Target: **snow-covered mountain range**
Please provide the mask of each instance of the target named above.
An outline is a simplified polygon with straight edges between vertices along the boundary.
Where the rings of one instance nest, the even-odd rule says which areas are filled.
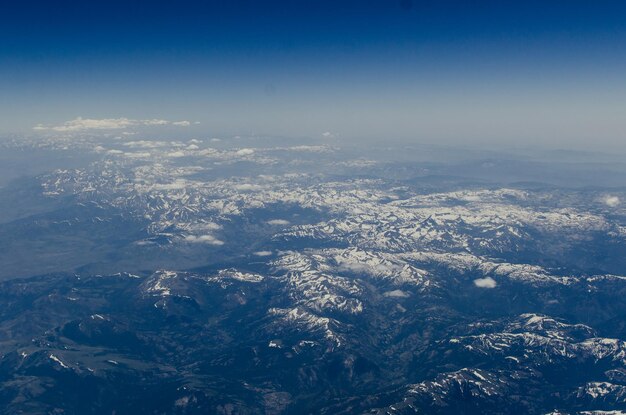
[[[1,187],[0,247],[3,266],[0,285],[0,405],[5,413],[339,413],[618,413],[626,408],[626,209],[626,192],[621,188],[554,186],[547,177],[544,184],[478,179],[490,165],[476,162],[477,174],[463,177],[444,174],[458,168],[454,161],[409,161],[397,166],[388,158],[342,148],[338,143],[290,144],[257,138],[162,140],[139,139],[132,136],[51,136],[41,140],[18,139],[2,143],[7,151],[44,153],[73,167],[54,166]]]

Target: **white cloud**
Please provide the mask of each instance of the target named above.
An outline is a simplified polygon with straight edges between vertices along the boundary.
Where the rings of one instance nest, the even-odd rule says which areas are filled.
[[[476,287],[483,288],[495,288],[497,284],[495,280],[493,278],[489,277],[484,277],[486,278],[479,278],[474,280],[473,282]]]
[[[218,239],[211,235],[206,234],[208,235],[198,235],[200,236],[193,235],[189,235],[185,237],[185,241],[189,242],[190,243],[203,243],[218,246],[220,246],[224,244],[224,242]]]
[[[137,140],[139,141],[130,141],[123,144],[125,146],[133,148],[154,148],[163,147],[167,145],[167,143],[163,141],[162,141]]]
[[[168,157],[177,158],[184,157],[185,155],[186,154],[182,151],[175,151],[167,154]]]
[[[172,122],[172,125],[179,126],[184,126],[186,127],[191,125],[191,122],[186,120],[184,120],[180,121]]]
[[[151,119],[149,120],[130,120],[137,123],[137,125],[146,125],[150,126],[155,125],[166,125],[170,123],[169,121],[160,119]]]
[[[236,155],[243,156],[250,155],[254,154],[254,150],[249,148],[243,148],[236,151]]]
[[[385,297],[398,298],[406,298],[410,296],[408,293],[401,290],[393,290],[391,291],[385,292],[384,295]]]
[[[334,150],[332,148],[325,145],[321,146],[301,145],[299,146],[295,146],[284,148],[287,150],[294,151],[305,152],[326,153],[331,152]]]
[[[211,148],[207,148],[197,152],[197,155],[202,156],[216,156],[219,154],[218,150]]]
[[[124,129],[139,126],[161,126],[165,125],[188,126],[192,123],[188,121],[181,121],[173,122],[161,119],[131,119],[123,117],[119,118],[93,119],[80,117],[65,122],[60,125],[54,126],[39,124],[32,128],[35,130],[42,131],[47,130],[61,132],[77,132],[89,130],[107,130]]]
[[[127,152],[123,153],[124,156],[130,158],[147,158],[151,157],[151,153],[149,152]]]
[[[274,219],[266,222],[267,224],[274,225],[288,225],[291,223],[287,220],[281,219]]]
[[[620,203],[621,202],[618,196],[607,195],[604,199],[604,202],[607,206],[612,207],[617,207]]]
[[[321,134],[323,138],[335,138],[339,135],[338,134],[328,131],[326,131]]]
[[[200,222],[202,223],[193,224],[189,226],[189,228],[197,231],[198,230],[206,230],[204,231],[213,230],[217,230],[222,229],[222,226],[216,223],[212,222]]]
[[[252,253],[256,256],[264,257],[272,255],[272,251],[259,251]]]
[[[60,125],[56,126],[45,126],[40,124],[33,128],[39,130],[50,130],[62,132],[69,132],[94,129],[122,129],[133,125],[134,120],[131,120],[127,118],[105,119],[83,119],[81,116],[73,120],[67,121]]]

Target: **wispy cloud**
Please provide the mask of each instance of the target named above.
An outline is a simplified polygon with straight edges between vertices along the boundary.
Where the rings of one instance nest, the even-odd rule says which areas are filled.
[[[388,291],[383,294],[385,297],[396,298],[407,298],[411,295],[406,292],[398,289],[395,290],[389,291]]]
[[[203,235],[189,235],[185,237],[185,241],[191,243],[200,243],[218,246],[220,246],[224,244],[224,242],[218,239],[211,235],[207,234]]]
[[[281,226],[281,225],[285,226],[290,224],[290,221],[282,219],[274,219],[266,222],[267,224],[272,225],[276,225]]]
[[[172,122],[172,125],[179,126],[190,126],[192,122],[185,120],[182,121],[178,121]]]
[[[71,132],[76,132],[92,130],[111,130],[124,129],[141,126],[163,126],[168,125],[181,126],[185,127],[191,125],[191,122],[185,120],[172,122],[167,120],[159,119],[140,119],[118,118],[95,119],[79,117],[75,119],[67,121],[59,125],[47,125],[39,124],[32,129],[42,131]]]

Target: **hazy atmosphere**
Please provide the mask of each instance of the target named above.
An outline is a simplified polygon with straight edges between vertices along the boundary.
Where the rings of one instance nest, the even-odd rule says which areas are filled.
[[[4,2],[0,7],[0,415],[415,415],[626,415],[626,4],[622,1],[244,1],[24,1]]]
[[[142,2],[138,1],[82,2],[10,2],[3,6],[0,23],[0,129],[4,132],[31,133],[36,125],[54,127],[73,119],[166,119],[198,122],[183,134],[252,134],[317,138],[326,131],[347,140],[392,140],[429,143],[547,147],[623,151],[626,127],[626,44],[625,5],[619,1],[521,1],[320,1],[237,1]]]

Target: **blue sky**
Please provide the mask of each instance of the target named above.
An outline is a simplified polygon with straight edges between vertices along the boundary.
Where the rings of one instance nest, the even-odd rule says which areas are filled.
[[[345,139],[397,139],[402,141],[520,145],[529,144],[617,149],[626,148],[626,3],[618,1],[392,1],[150,1],[67,1],[45,2],[23,1],[3,4],[0,14],[0,132],[31,132],[34,125],[55,125],[77,117],[187,120],[200,122],[192,125],[192,134],[268,134],[317,137],[327,130]]]

